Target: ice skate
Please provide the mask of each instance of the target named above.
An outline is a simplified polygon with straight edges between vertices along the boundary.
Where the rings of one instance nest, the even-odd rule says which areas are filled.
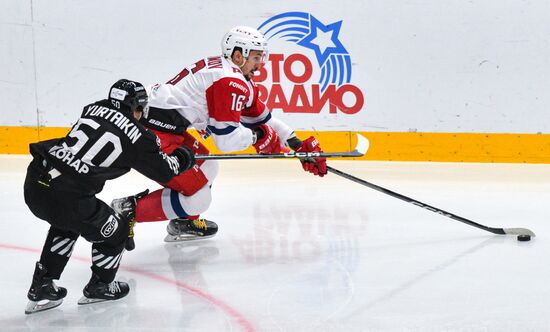
[[[136,223],[135,217],[136,203],[137,199],[141,198],[148,194],[149,190],[148,189],[144,191],[133,196],[123,197],[125,198],[114,199],[111,203],[111,208],[118,214],[123,217],[127,219],[129,223],[129,234],[125,246],[126,251],[131,251],[135,249],[134,234],[134,227]]]
[[[83,291],[84,296],[79,299],[78,304],[80,305],[89,304],[93,303],[116,300],[120,299],[128,295],[129,291],[129,286],[126,282],[114,281],[108,283],[101,281],[97,275],[93,274],[89,282],[85,287]]]
[[[177,218],[170,221],[167,227],[167,234],[164,240],[166,242],[176,242],[197,240],[211,238],[217,233],[218,227],[216,223],[205,219],[189,219]]]
[[[27,295],[28,299],[30,300],[27,305],[25,310],[25,314],[29,314],[54,308],[58,306],[63,302],[63,298],[67,295],[67,290],[62,287],[57,287],[53,281],[52,278],[46,277],[47,271],[45,267],[39,262],[37,262],[34,271],[32,283]]]

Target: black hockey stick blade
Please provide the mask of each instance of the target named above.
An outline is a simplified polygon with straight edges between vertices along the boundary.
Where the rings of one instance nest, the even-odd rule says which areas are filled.
[[[219,154],[199,155],[195,155],[195,160],[225,160],[248,159],[283,159],[296,158],[300,159],[311,158],[324,158],[341,157],[345,158],[350,157],[360,157],[366,154],[369,147],[369,142],[367,138],[357,133],[357,143],[355,149],[350,152],[294,152],[279,154]]]
[[[498,228],[490,227],[477,223],[473,221],[438,208],[418,201],[406,196],[369,182],[329,166],[326,167],[328,171],[357,183],[404,201],[441,215],[481,229],[495,234],[506,235],[530,235],[531,237],[535,237],[535,233],[528,229],[524,228]]]

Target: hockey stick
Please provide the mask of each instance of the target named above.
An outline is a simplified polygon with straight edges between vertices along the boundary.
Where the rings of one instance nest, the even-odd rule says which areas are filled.
[[[428,210],[444,216],[484,230],[495,234],[508,235],[529,235],[533,237],[536,235],[531,230],[524,228],[495,228],[486,226],[454,214],[416,200],[406,196],[366,181],[358,178],[347,173],[338,170],[332,167],[327,166],[328,171],[335,174],[383,193]]]
[[[299,158],[299,159],[312,158],[347,157],[360,157],[365,154],[369,147],[369,141],[363,136],[357,133],[357,143],[355,149],[350,152],[293,152],[281,154],[219,154],[199,155],[195,155],[195,160],[224,160],[247,159],[278,159]]]

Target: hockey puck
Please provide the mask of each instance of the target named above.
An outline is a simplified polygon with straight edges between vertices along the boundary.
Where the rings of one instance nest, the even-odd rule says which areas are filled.
[[[530,235],[520,234],[522,235],[518,235],[517,238],[518,241],[523,241],[521,242],[529,241],[531,240],[531,236]]]

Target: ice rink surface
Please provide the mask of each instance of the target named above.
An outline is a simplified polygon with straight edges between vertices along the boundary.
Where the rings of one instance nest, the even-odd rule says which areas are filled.
[[[468,331],[550,331],[550,165],[497,164],[410,163],[331,161],[331,166],[405,195],[483,224],[495,227],[526,227],[538,234],[531,242],[519,242],[513,237],[498,236],[425,210],[332,174],[321,179],[302,172],[298,161],[224,161],[213,189],[214,202],[204,217],[217,222],[221,229],[216,237],[200,242],[177,244],[164,244],[166,222],[138,224],[136,228],[136,250],[125,254],[117,277],[130,282],[132,292],[121,301],[80,306],[76,304],[90,276],[90,244],[80,238],[59,284],[67,288],[69,293],[60,308],[25,316],[26,294],[49,225],[30,214],[23,200],[23,181],[29,156],[0,156],[0,264],[2,271],[0,282],[0,331]],[[111,199],[136,193],[145,188],[155,189],[160,187],[135,172],[108,183],[100,197],[109,203]]]

